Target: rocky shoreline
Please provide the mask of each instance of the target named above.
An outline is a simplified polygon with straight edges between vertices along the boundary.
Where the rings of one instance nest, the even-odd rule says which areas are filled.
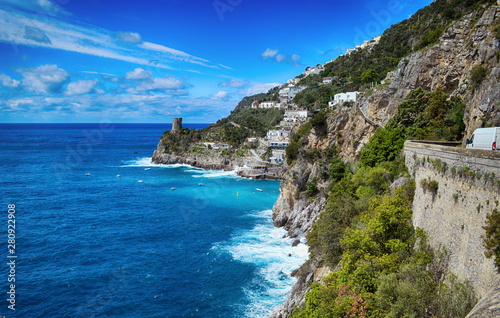
[[[152,162],[156,164],[184,164],[208,170],[231,171],[236,171],[236,174],[244,178],[278,180],[282,180],[283,174],[283,169],[280,167],[271,167],[265,172],[258,172],[242,169],[249,163],[247,158],[243,157],[235,158],[224,156],[219,151],[207,151],[207,153],[197,154],[188,153],[176,154],[166,153],[164,147],[161,142],[160,142],[152,157]]]

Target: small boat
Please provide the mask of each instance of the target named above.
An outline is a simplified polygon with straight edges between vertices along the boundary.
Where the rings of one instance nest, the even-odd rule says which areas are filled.
[[[174,187],[173,187],[169,190],[173,190],[172,191],[177,189]]]
[[[143,183],[143,180],[138,180],[139,183]]]
[[[91,174],[90,173],[86,173],[86,176],[90,176]]]
[[[118,175],[115,176],[119,178],[122,176],[118,174]]]
[[[257,191],[262,192],[265,190],[257,188],[256,189]]]
[[[146,168],[143,170],[150,170],[152,168]]]
[[[236,192],[236,197],[239,197],[240,196],[239,192]]]
[[[202,183],[197,184],[200,186],[204,186],[204,184]]]

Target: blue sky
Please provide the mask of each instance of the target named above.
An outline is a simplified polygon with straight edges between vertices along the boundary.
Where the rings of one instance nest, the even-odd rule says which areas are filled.
[[[337,1],[317,0],[305,1],[287,0],[152,0],[138,1],[120,0],[0,0],[0,122],[40,122],[47,123],[70,122],[170,122],[173,117],[184,117],[184,122],[199,123],[211,123],[228,115],[242,97],[265,91],[303,72],[306,67],[325,63],[364,41],[379,35],[391,25],[405,19],[432,1],[428,0],[368,0]]]

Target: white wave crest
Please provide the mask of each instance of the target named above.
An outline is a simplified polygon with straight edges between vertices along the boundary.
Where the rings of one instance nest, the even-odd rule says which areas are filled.
[[[211,178],[230,177],[237,177],[237,175],[235,170],[229,171],[209,170],[197,169],[188,169],[190,170],[186,170],[186,172],[196,173],[192,176],[195,178]]]
[[[254,264],[258,269],[258,274],[252,280],[249,286],[244,287],[244,291],[250,302],[243,311],[248,318],[267,317],[275,307],[283,303],[287,295],[296,281],[296,278],[290,276],[293,271],[301,266],[308,259],[308,246],[302,243],[292,248],[293,239],[283,238],[286,233],[284,229],[273,227],[270,209],[257,214],[262,218],[262,222],[251,230],[239,234],[231,238],[229,242],[218,247],[232,255],[233,259],[245,263]]]
[[[139,158],[131,160],[126,161],[124,162],[125,164],[121,166],[124,167],[158,167],[169,168],[186,167],[190,167],[189,165],[181,164],[173,164],[169,165],[153,163],[151,160],[151,157],[145,157],[143,158]]]

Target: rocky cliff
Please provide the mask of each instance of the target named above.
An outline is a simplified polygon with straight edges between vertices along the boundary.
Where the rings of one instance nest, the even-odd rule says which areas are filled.
[[[234,170],[238,167],[242,167],[245,163],[244,158],[232,158],[223,154],[219,151],[214,151],[206,150],[196,153],[181,152],[181,153],[167,152],[161,140],[158,144],[157,148],[154,152],[152,158],[152,162],[159,164],[185,164],[204,169],[213,170],[223,170],[225,171]]]
[[[466,136],[470,135],[475,128],[487,126],[500,126],[500,43],[493,33],[492,26],[500,20],[500,5],[492,5],[479,15],[471,14],[451,24],[445,31],[437,44],[420,50],[401,60],[394,71],[389,73],[383,83],[364,93],[358,102],[353,105],[346,105],[336,109],[327,116],[325,131],[312,130],[302,138],[302,155],[288,168],[281,186],[281,192],[273,210],[274,222],[276,226],[283,226],[292,237],[303,237],[311,228],[325,204],[324,196],[320,195],[314,199],[302,195],[308,182],[316,182],[322,194],[327,194],[329,185],[321,177],[327,167],[324,154],[327,149],[334,147],[339,148],[339,157],[348,162],[355,162],[361,150],[378,126],[384,126],[395,113],[398,106],[411,90],[419,87],[429,90],[439,89],[453,96],[460,97],[466,106],[465,111]],[[287,317],[294,307],[302,302],[309,286],[314,281],[319,281],[329,269],[321,266],[319,260],[310,260],[308,264],[301,269],[309,272],[302,275],[283,306],[276,309],[270,317],[275,318]],[[478,66],[482,67],[483,75],[479,77],[473,75]],[[317,150],[319,154],[315,160],[311,160],[309,154]]]

